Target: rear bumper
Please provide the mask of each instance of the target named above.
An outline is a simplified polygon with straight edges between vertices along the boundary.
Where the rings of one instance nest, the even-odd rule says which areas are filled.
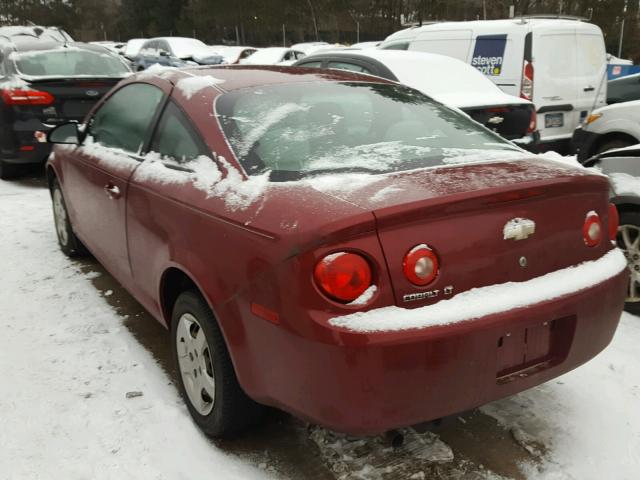
[[[47,143],[35,143],[33,146],[34,150],[24,151],[19,151],[4,155],[0,155],[0,161],[10,164],[19,165],[23,165],[44,164],[51,152],[51,145]]]
[[[583,163],[590,158],[596,153],[594,147],[600,138],[599,134],[583,130],[582,128],[578,127],[575,131],[572,138],[572,149],[577,154],[577,158],[580,163]]]
[[[242,387],[257,401],[284,409],[312,422],[339,431],[355,434],[375,434],[458,413],[535,386],[567,372],[591,359],[609,344],[617,327],[624,302],[628,273],[624,271],[590,288],[560,298],[462,323],[407,331],[370,334],[334,330],[332,343],[314,341],[312,333],[303,337],[278,326],[253,318],[250,323],[244,313],[243,352],[232,352]],[[548,355],[530,364],[514,363],[504,349],[511,338],[553,322],[559,330],[553,335]]]

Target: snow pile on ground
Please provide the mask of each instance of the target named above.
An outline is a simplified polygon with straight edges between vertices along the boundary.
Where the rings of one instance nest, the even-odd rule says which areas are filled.
[[[522,466],[527,478],[534,480],[598,480],[603,479],[636,480],[640,471],[640,368],[638,345],[640,341],[640,318],[624,314],[612,344],[593,360],[584,366],[538,387],[490,404],[480,409],[497,419],[501,425],[543,445],[546,451],[540,463],[529,463]]]
[[[455,458],[451,448],[432,432],[418,433],[412,429],[403,429],[398,432],[404,436],[404,442],[398,447],[393,446],[390,438],[382,436],[359,438],[337,433],[318,427],[312,427],[310,437],[317,444],[322,457],[338,480],[395,480],[400,479],[423,480],[439,478],[466,478],[480,480],[499,480],[503,477],[463,460]]]
[[[472,289],[458,294],[453,298],[440,301],[434,304],[412,309],[389,306],[333,318],[328,321],[333,325],[360,332],[392,331],[421,328],[463,322],[493,314],[523,307],[578,292],[613,277],[627,268],[627,260],[618,248],[611,250],[599,259],[559,270],[522,282],[511,282]]]
[[[25,188],[0,181],[0,253],[3,273],[0,277],[0,304],[3,308],[0,324],[3,342],[0,355],[0,477],[8,479],[170,479],[265,479],[268,475],[239,459],[221,452],[199,432],[166,375],[122,324],[122,320],[106,302],[75,263],[63,256],[56,243],[49,196],[44,188]]]
[[[202,76],[194,76],[180,79],[176,84],[176,88],[189,100],[197,93],[205,88],[215,86],[224,83],[224,80],[216,78],[210,75],[204,75]]]

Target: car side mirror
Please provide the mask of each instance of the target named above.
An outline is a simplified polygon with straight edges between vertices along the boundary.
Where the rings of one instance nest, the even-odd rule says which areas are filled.
[[[79,144],[79,135],[78,124],[74,122],[69,122],[58,126],[48,132],[47,139],[48,143],[61,144],[72,144],[76,145]]]
[[[159,55],[163,57],[168,57],[170,56],[168,52],[166,51],[161,51],[160,50]]]

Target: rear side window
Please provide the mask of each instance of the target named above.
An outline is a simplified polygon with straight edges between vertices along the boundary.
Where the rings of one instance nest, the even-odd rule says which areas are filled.
[[[381,49],[394,50],[408,50],[409,46],[409,42],[396,42],[398,43],[394,43],[386,45],[380,47]]]
[[[307,62],[298,66],[308,68],[321,68],[322,66],[322,62],[320,61],[317,61],[313,62]]]
[[[371,72],[366,68],[360,65],[344,62],[329,62],[327,67],[333,69],[346,70],[361,73],[371,74]]]
[[[180,163],[193,159],[201,155],[206,155],[207,152],[198,136],[183,112],[171,100],[163,113],[152,143],[151,150]]]
[[[109,97],[96,113],[91,121],[89,133],[96,142],[108,147],[119,148],[132,153],[138,153],[146,138],[153,118],[164,95],[162,91],[154,86],[146,84],[131,84],[122,88]]]

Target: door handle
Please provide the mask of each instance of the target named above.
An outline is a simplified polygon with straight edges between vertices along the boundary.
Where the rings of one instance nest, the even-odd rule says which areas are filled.
[[[120,198],[121,194],[119,187],[110,183],[106,185],[105,184],[104,189],[107,195],[108,196],[113,199],[117,199]]]
[[[596,89],[592,86],[586,86],[588,87],[584,87],[583,90],[585,92],[590,92],[595,90]]]

